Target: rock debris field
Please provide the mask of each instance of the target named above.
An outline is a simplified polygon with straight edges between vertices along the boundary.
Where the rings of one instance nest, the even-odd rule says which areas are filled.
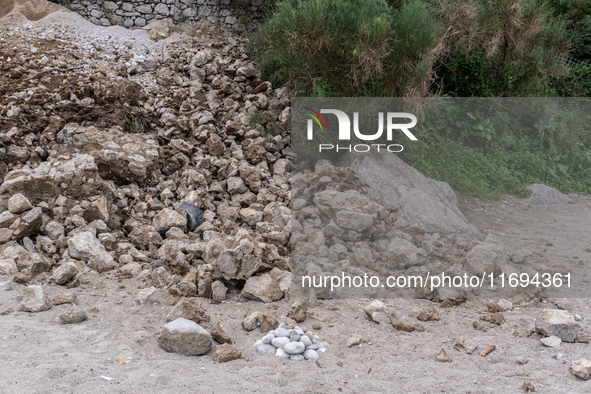
[[[0,392],[219,392],[414,392],[495,393],[520,392],[582,393],[591,391],[589,343],[591,313],[587,299],[546,298],[527,293],[503,298],[473,298],[469,292],[423,294],[430,299],[306,299],[292,297],[292,246],[315,256],[305,270],[322,274],[343,270],[353,275],[365,264],[380,272],[415,274],[467,269],[518,272],[542,269],[549,257],[565,268],[583,271],[591,262],[589,197],[564,195],[535,185],[532,202],[515,199],[490,204],[459,200],[447,184],[428,179],[396,158],[352,158],[344,168],[322,162],[291,177],[290,93],[264,80],[245,52],[246,38],[234,35],[207,21],[182,29],[161,21],[139,29],[97,26],[66,10],[41,2],[0,9],[0,384]],[[385,160],[397,175],[382,192],[364,170]],[[43,15],[29,12],[31,6],[44,11]],[[539,222],[560,226],[561,233]]]

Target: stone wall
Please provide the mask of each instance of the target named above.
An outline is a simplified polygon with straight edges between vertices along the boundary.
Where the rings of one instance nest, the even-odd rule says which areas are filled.
[[[261,20],[263,12],[270,4],[272,0],[253,0],[250,5],[244,7],[231,5],[231,0],[139,0],[119,1],[97,0],[73,0],[69,8],[75,11],[95,24],[107,26],[112,25],[120,25],[126,27],[142,27],[154,20],[166,19],[177,25],[190,25],[195,22],[203,19],[220,22],[223,28],[237,32],[252,31]]]

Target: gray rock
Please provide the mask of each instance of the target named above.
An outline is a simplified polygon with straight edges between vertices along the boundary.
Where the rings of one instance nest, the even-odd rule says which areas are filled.
[[[24,212],[33,208],[33,206],[27,197],[20,193],[17,193],[11,197],[8,201],[8,209],[11,213],[18,214]]]
[[[305,346],[306,348],[312,345],[312,341],[311,340],[306,334],[300,336],[300,342],[302,342]]]
[[[84,231],[73,236],[68,239],[68,247],[69,255],[73,258],[87,262],[89,267],[99,272],[107,271],[115,268],[117,264],[115,262],[112,256],[107,252],[105,248],[95,236],[90,231]]]
[[[66,313],[59,316],[59,318],[63,324],[73,324],[81,322],[87,319],[87,315],[85,311],[77,308],[75,308],[70,310]]]
[[[541,334],[547,336],[555,336],[566,342],[575,342],[578,337],[580,327],[571,314],[563,310],[550,310],[544,309],[536,319],[535,324],[536,331]]]
[[[142,289],[135,299],[135,304],[140,305],[146,304],[157,303],[163,304],[168,297],[168,293],[164,290],[153,287]]]
[[[496,269],[507,263],[507,257],[502,247],[494,243],[485,242],[472,248],[466,255],[464,266],[468,273],[476,275],[482,275],[483,272],[490,273],[495,272]]]
[[[555,336],[551,336],[549,337],[545,337],[540,340],[544,345],[548,347],[555,348],[560,347],[562,341],[559,337]]]
[[[290,331],[284,328],[278,327],[279,328],[275,329],[275,334],[274,332],[275,337],[279,338],[280,337],[284,337],[289,338],[290,336]]]
[[[305,359],[305,357],[301,354],[294,354],[290,355],[290,360],[295,361],[304,361]]]
[[[226,299],[227,289],[225,285],[220,281],[215,281],[212,285],[212,297],[214,301],[220,302],[225,300]]]
[[[295,342],[300,340],[300,335],[296,332],[293,329],[290,334],[290,340],[291,342]]]
[[[183,210],[186,212],[187,226],[187,231],[191,232],[198,228],[198,227],[205,222],[202,211],[193,204],[185,203],[179,206],[179,210]]]
[[[26,312],[38,312],[45,311],[51,308],[51,302],[44,292],[42,286],[38,286],[30,285],[32,286],[25,287],[21,289],[21,294],[23,298],[20,309]]]
[[[266,334],[261,340],[263,344],[271,344],[273,339],[275,339],[275,336],[271,334]]]
[[[202,327],[193,321],[187,319],[179,318],[164,325],[163,329],[158,339],[158,344],[164,349],[169,352],[179,353],[188,356],[202,355],[206,353],[211,349],[213,341],[211,335]]]
[[[319,357],[319,353],[312,349],[308,349],[304,351],[303,355],[306,360],[317,360]]]
[[[261,312],[253,312],[244,318],[242,322],[242,326],[246,331],[250,331],[254,330],[258,326],[260,318],[262,314]]]
[[[523,249],[516,250],[512,257],[512,261],[515,263],[524,263],[527,257],[529,257],[532,253],[531,251]]]
[[[271,354],[275,354],[276,352],[276,348],[273,346],[269,344],[262,344],[256,348],[257,352],[261,355]]]
[[[393,263],[397,264],[397,267],[401,269],[423,264],[427,257],[426,252],[422,249],[418,248],[410,242],[402,238],[393,238],[384,254],[385,258]]]
[[[187,219],[182,215],[176,211],[168,208],[165,208],[156,215],[153,220],[153,224],[159,233],[163,235],[174,226],[184,231],[186,230],[187,226]]]
[[[287,354],[299,354],[303,353],[305,349],[305,345],[301,342],[290,342],[286,344],[285,344],[283,348]]]
[[[352,168],[369,187],[367,194],[372,200],[384,205],[390,205],[401,210],[406,220],[411,223],[423,223],[427,232],[436,232],[444,236],[456,233],[470,235],[480,240],[483,236],[476,227],[469,223],[458,207],[457,198],[451,188],[447,183],[427,178],[415,169],[405,163],[396,155],[385,151],[378,153],[350,153],[343,161],[342,166]]]
[[[542,184],[533,184],[528,186],[528,188],[533,193],[525,200],[528,201],[546,204],[557,204],[574,203],[574,200],[556,189]]]
[[[143,181],[153,173],[157,168],[159,156],[159,145],[153,134],[127,133],[117,128],[103,130],[91,127],[87,128],[78,128],[72,139],[72,143],[94,157],[95,162],[98,167],[101,178],[108,180],[115,178],[122,178],[131,183],[135,180]]]
[[[290,342],[290,339],[287,337],[275,337],[271,342],[272,345],[279,349],[283,349],[286,344]]]
[[[276,351],[275,355],[278,357],[289,358],[290,358],[290,355],[286,353],[283,349],[279,348]]]

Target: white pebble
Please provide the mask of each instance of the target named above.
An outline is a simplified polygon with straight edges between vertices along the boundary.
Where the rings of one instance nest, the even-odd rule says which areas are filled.
[[[267,334],[269,335],[265,335],[261,340],[263,344],[270,344],[275,337],[273,336],[275,335]]]
[[[277,348],[283,349],[286,344],[290,342],[288,337],[278,337],[278,338],[274,338],[271,342],[271,344]]]
[[[310,349],[304,351],[303,356],[308,360],[315,360],[319,358],[319,354],[314,350]]]

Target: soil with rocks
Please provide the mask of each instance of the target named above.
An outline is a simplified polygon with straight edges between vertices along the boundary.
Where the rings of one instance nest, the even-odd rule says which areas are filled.
[[[163,23],[137,30],[95,26],[76,15],[43,3],[34,9],[49,10],[41,17],[15,1],[0,6],[0,350],[0,392],[92,392],[100,390],[134,392],[317,392],[501,393],[529,391],[560,393],[589,392],[591,365],[588,361],[590,302],[586,299],[542,298],[530,293],[506,299],[458,297],[430,294],[428,299],[291,299],[291,248],[316,248],[317,264],[306,267],[331,272],[333,264],[319,264],[326,255],[358,263],[365,257],[377,266],[388,263],[378,258],[384,250],[396,258],[396,272],[408,274],[473,266],[481,255],[493,256],[495,273],[542,269],[546,260],[583,278],[591,257],[589,196],[550,195],[566,203],[552,204],[514,199],[493,203],[457,199],[448,184],[431,180],[394,158],[388,162],[399,176],[381,192],[354,157],[347,168],[321,164],[291,177],[290,94],[263,80],[244,50],[246,40],[205,21],[183,29]],[[427,210],[419,215],[420,206],[408,196],[416,196]]]

